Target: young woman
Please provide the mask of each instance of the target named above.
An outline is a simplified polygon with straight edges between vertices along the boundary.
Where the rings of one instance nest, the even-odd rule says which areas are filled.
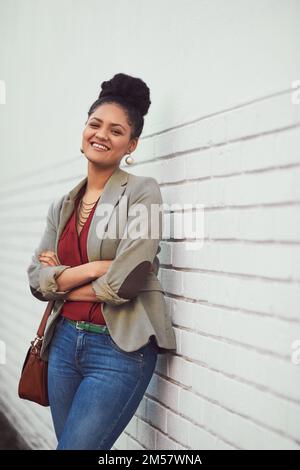
[[[158,355],[176,350],[175,336],[167,310],[162,287],[157,277],[159,245],[162,235],[162,200],[159,185],[153,177],[132,175],[118,167],[124,155],[134,151],[143,128],[144,117],[150,105],[149,89],[141,79],[118,73],[111,80],[103,82],[99,97],[90,107],[82,138],[82,152],[87,160],[87,176],[67,194],[62,196],[49,207],[45,232],[27,270],[32,294],[41,301],[55,300],[53,311],[47,322],[41,355],[48,363],[48,388],[51,413],[58,442],[57,449],[102,449],[109,450],[132,418],[142,399],[154,372]]]

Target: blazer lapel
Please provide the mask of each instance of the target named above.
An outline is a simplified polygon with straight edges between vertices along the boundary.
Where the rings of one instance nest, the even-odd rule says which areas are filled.
[[[96,208],[89,229],[87,241],[87,255],[90,262],[92,261],[99,260],[100,252],[104,234],[112,214],[114,208],[118,202],[125,190],[128,179],[128,173],[119,168],[117,168],[107,181]],[[58,241],[74,209],[76,196],[80,190],[87,181],[87,177],[85,177],[68,193],[62,205],[57,233],[55,248],[56,254],[57,250]],[[102,205],[105,205],[105,211],[100,209]]]
[[[87,255],[90,262],[95,261],[101,259],[101,247],[104,235],[113,211],[126,188],[128,177],[128,173],[118,168],[111,176],[106,183],[104,189],[98,202],[89,229],[87,241]],[[105,210],[100,207],[105,205]]]

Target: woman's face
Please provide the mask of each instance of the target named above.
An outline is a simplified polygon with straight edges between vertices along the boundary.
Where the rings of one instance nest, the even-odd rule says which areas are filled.
[[[83,152],[89,161],[104,167],[117,167],[125,154],[133,152],[137,146],[138,139],[130,139],[131,128],[127,122],[127,116],[120,105],[113,103],[105,103],[97,107],[87,120],[82,136],[82,146]],[[94,145],[96,143],[105,145],[110,149],[106,150],[100,149]]]

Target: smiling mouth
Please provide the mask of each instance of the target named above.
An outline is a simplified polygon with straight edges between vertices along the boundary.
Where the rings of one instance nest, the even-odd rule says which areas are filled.
[[[90,144],[94,150],[105,152],[109,151],[110,150],[107,146],[93,142],[93,143]]]

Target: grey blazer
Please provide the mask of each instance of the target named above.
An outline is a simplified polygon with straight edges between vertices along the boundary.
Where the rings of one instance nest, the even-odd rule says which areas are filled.
[[[118,347],[128,352],[134,351],[147,344],[151,335],[155,337],[158,347],[158,354],[176,351],[176,340],[161,284],[157,277],[159,262],[157,255],[160,251],[159,243],[161,239],[163,226],[162,215],[158,216],[158,236],[134,237],[123,235],[134,220],[132,209],[141,204],[150,212],[152,204],[162,204],[161,192],[157,181],[151,177],[137,176],[117,168],[107,181],[92,218],[87,240],[87,252],[89,261],[102,260],[114,260],[105,274],[91,282],[98,301],[102,303],[102,310],[110,335]],[[64,299],[69,291],[59,292],[56,281],[57,277],[70,266],[42,266],[37,257],[42,251],[49,250],[56,252],[59,238],[74,209],[75,198],[79,190],[88,181],[86,177],[67,194],[52,202],[48,210],[46,227],[39,245],[35,251],[27,271],[31,293],[41,301],[55,300],[54,308],[47,322],[41,354],[43,360],[48,360],[49,347]],[[150,234],[152,220],[149,216],[146,234]],[[149,272],[151,262],[155,267],[154,271]]]

